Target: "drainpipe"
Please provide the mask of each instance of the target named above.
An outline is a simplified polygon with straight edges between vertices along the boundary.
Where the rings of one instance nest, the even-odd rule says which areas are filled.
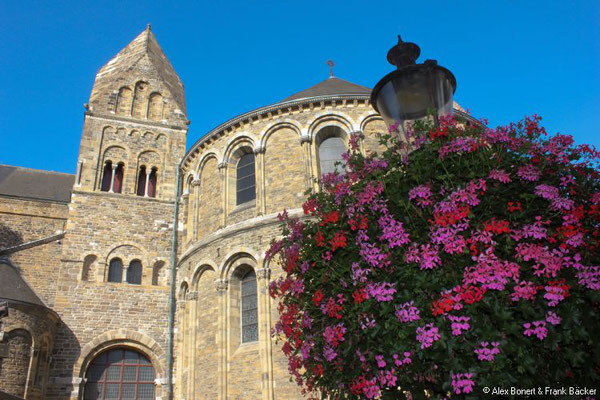
[[[176,192],[174,208],[172,242],[171,257],[170,286],[169,308],[168,329],[167,363],[167,391],[166,400],[173,400],[173,385],[172,381],[173,375],[173,348],[175,305],[175,295],[177,251],[178,219],[180,188],[180,167],[178,165],[176,177]]]

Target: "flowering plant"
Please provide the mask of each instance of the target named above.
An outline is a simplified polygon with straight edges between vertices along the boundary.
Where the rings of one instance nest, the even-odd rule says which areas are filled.
[[[495,130],[445,117],[435,126],[427,122],[417,121],[401,141],[394,125],[382,140],[389,145],[383,155],[362,156],[357,136],[350,139],[351,150],[344,156],[346,173],[324,175],[320,192],[311,194],[303,207],[307,218],[293,219],[282,213],[283,239],[273,242],[266,256],[281,263],[284,273],[270,285],[270,295],[279,300],[279,319],[273,333],[282,341],[290,372],[305,393],[326,395],[334,399],[424,397],[477,396],[483,387],[596,386],[600,383],[600,308],[600,195],[599,152],[586,145],[575,146],[571,136],[547,137],[536,116]]]

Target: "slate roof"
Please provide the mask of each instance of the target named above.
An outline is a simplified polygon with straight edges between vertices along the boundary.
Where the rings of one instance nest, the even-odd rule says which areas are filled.
[[[37,305],[46,307],[42,300],[37,295],[29,285],[24,281],[19,272],[15,267],[5,262],[0,260],[0,299],[10,300]]]
[[[370,95],[372,89],[335,77],[331,77],[316,85],[292,95],[282,101],[287,101],[313,97],[332,95],[352,94],[359,95]]]
[[[0,195],[5,196],[52,201],[66,203],[70,202],[71,191],[75,180],[75,175],[69,174],[24,168],[5,165],[0,165]]]

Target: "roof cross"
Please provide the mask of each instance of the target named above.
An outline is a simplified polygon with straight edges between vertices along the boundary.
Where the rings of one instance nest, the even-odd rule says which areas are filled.
[[[335,65],[335,64],[332,60],[328,60],[326,63],[329,67],[330,78],[334,77],[333,76],[333,68]]]

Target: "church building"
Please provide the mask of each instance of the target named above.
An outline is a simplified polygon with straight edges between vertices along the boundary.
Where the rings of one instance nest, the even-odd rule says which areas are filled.
[[[286,208],[291,216],[301,216],[306,189],[318,190],[318,177],[335,169],[351,133],[360,133],[362,152],[381,150],[376,133],[387,133],[386,125],[369,103],[370,89],[335,77],[274,103],[232,118],[206,134],[186,151],[187,120],[184,85],[148,27],[98,71],[84,115],[84,123],[75,175],[0,165],[0,399],[195,399],[278,400],[303,398],[297,385],[290,381],[285,357],[270,332],[277,320],[277,305],[268,295],[268,284],[282,273],[280,266],[265,261],[265,251],[281,231],[277,214]]]

